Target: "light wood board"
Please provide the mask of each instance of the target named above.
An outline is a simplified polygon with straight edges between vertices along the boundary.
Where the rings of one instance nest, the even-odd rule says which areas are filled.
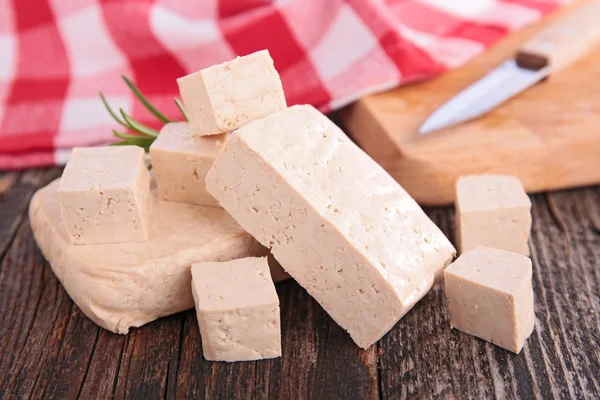
[[[430,80],[362,98],[341,112],[342,121],[351,135],[365,151],[377,161],[422,205],[445,205],[453,202],[455,180],[462,175],[492,173],[510,174],[520,178],[529,193],[600,183],[600,47],[595,48],[576,63],[515,97],[482,118],[457,126],[422,136],[417,133],[420,126],[430,114],[448,100],[501,63],[514,55],[519,45],[542,28],[550,24],[571,8],[580,5],[579,1],[541,23],[512,35],[464,67]]]

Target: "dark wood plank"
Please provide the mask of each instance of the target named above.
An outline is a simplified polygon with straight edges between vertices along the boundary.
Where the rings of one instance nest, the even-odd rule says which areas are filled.
[[[11,189],[16,181],[20,175],[20,173],[15,171],[10,172],[0,172],[0,199]]]
[[[260,399],[321,398],[339,399],[360,398],[364,399],[377,398],[377,376],[375,358],[375,347],[365,350],[359,350],[349,337],[298,284],[292,281],[276,284],[281,304],[282,338],[283,357],[275,359],[240,363],[214,363],[203,360],[201,342],[194,311],[187,312],[183,332],[183,342],[176,389],[174,393],[176,398],[254,398]]]
[[[283,353],[282,358],[275,361],[277,367],[268,383],[269,390],[268,394],[273,398],[285,399],[296,398],[314,398],[345,399],[353,398],[370,399],[378,397],[376,359],[376,345],[366,350],[359,349],[351,339],[349,335],[332,320],[312,297],[294,281],[288,281],[279,285],[278,291],[280,295],[282,312],[282,339]],[[267,387],[267,382],[263,381],[260,386]]]
[[[91,357],[85,380],[81,388],[80,394],[80,398],[85,399],[100,399],[114,396],[116,389],[117,380],[120,375],[120,370],[122,357],[126,344],[128,340],[128,336],[114,334],[106,330],[98,328],[99,334],[94,351]]]
[[[539,255],[540,272],[547,277],[545,298],[554,297],[554,306],[550,310],[550,327],[555,333],[554,342],[560,341],[564,342],[561,353],[564,365],[568,366],[566,374],[571,392],[576,397],[592,394],[597,398],[600,396],[600,356],[598,344],[600,340],[600,283],[598,267],[600,266],[600,235],[596,232],[588,213],[590,204],[582,201],[587,191],[579,191],[580,196],[574,197],[571,192],[561,192],[546,196],[552,216],[556,221],[562,221],[565,228],[563,233],[564,239],[555,241],[550,239],[560,234],[555,231],[547,232],[543,224],[538,227],[548,233],[546,236],[540,235],[540,246],[536,246],[536,255]],[[593,204],[600,205],[600,196],[596,196]]]
[[[0,178],[0,259],[1,261],[15,235],[19,226],[22,222],[31,198],[36,190],[44,186],[52,180],[60,176],[61,168],[53,168],[44,170],[32,170],[21,173],[4,173]]]
[[[4,388],[16,398],[33,398],[34,389],[39,394],[38,385],[44,385],[56,364],[57,357],[62,347],[73,306],[72,302],[54,275],[46,266],[42,256],[36,247],[28,224],[22,224],[12,245],[0,266],[3,298],[0,304],[2,319],[0,327],[0,388]],[[74,361],[83,355],[77,352]]]
[[[269,363],[269,360],[254,362],[224,363],[209,362],[203,358],[201,340],[194,310],[190,310],[186,315],[183,326],[183,339],[178,368],[177,380],[174,389],[169,393],[175,398],[222,399],[235,398],[246,399],[259,397],[256,392],[254,382],[257,363]]]
[[[531,244],[534,267],[533,280],[535,300],[536,328],[520,355],[515,355],[476,338],[450,329],[443,291],[443,284],[439,283],[381,342],[381,389],[383,398],[425,397],[490,398],[598,398],[600,394],[600,354],[598,344],[600,340],[600,232],[594,223],[600,216],[600,191],[596,188],[533,196],[533,228]],[[451,209],[429,211],[430,216],[453,239],[454,214]]]
[[[584,194],[584,205],[593,228],[596,233],[600,234],[600,203],[598,200],[598,196],[600,192],[600,188],[597,187],[593,188],[586,188]]]
[[[46,362],[40,369],[40,373],[33,391],[32,398],[72,399],[77,398],[87,377],[87,370],[90,359],[94,353],[100,329],[93,322],[83,315],[77,306],[71,304],[70,314],[68,318],[64,332],[57,350],[49,354]]]
[[[127,337],[121,361],[114,394],[116,398],[135,398],[146,399],[165,398],[167,391],[168,371],[171,360],[178,358],[182,314],[178,314],[160,319],[140,329],[132,329]]]

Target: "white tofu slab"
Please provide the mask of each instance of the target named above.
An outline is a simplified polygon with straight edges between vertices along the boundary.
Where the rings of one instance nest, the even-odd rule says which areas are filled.
[[[273,254],[290,275],[297,280],[350,335],[360,347],[367,348],[380,338],[427,293],[435,280],[454,256],[455,250],[449,241],[398,183],[349,139],[339,128],[311,106],[294,106],[253,122],[236,130],[206,176],[207,189],[238,222],[262,244],[272,249]]]

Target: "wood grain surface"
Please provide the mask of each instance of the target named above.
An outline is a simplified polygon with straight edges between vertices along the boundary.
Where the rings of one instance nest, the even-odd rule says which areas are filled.
[[[360,350],[310,296],[293,281],[278,283],[277,289],[281,302],[283,357],[271,360],[228,364],[209,362],[202,358],[201,340],[193,310],[158,320],[121,337],[96,326],[73,304],[35,245],[26,212],[29,200],[35,190],[59,175],[59,168],[0,175],[0,182],[6,182],[0,201],[0,399],[53,398],[62,399],[125,398],[144,399],[167,398],[313,399],[490,398],[600,398],[600,187],[595,187],[533,196],[533,232],[531,242],[533,263],[536,322],[535,329],[520,355],[515,355],[488,343],[449,328],[442,285],[438,285],[378,343],[367,350]],[[432,219],[453,239],[454,210],[448,208],[427,209]]]

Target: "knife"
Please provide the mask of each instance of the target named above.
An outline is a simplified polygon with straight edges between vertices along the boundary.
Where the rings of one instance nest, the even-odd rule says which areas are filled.
[[[600,0],[593,0],[586,3],[557,23],[543,30],[520,47],[514,59],[508,60],[447,102],[431,115],[419,129],[420,135],[459,124],[483,115],[522,91],[573,63],[600,41]]]

